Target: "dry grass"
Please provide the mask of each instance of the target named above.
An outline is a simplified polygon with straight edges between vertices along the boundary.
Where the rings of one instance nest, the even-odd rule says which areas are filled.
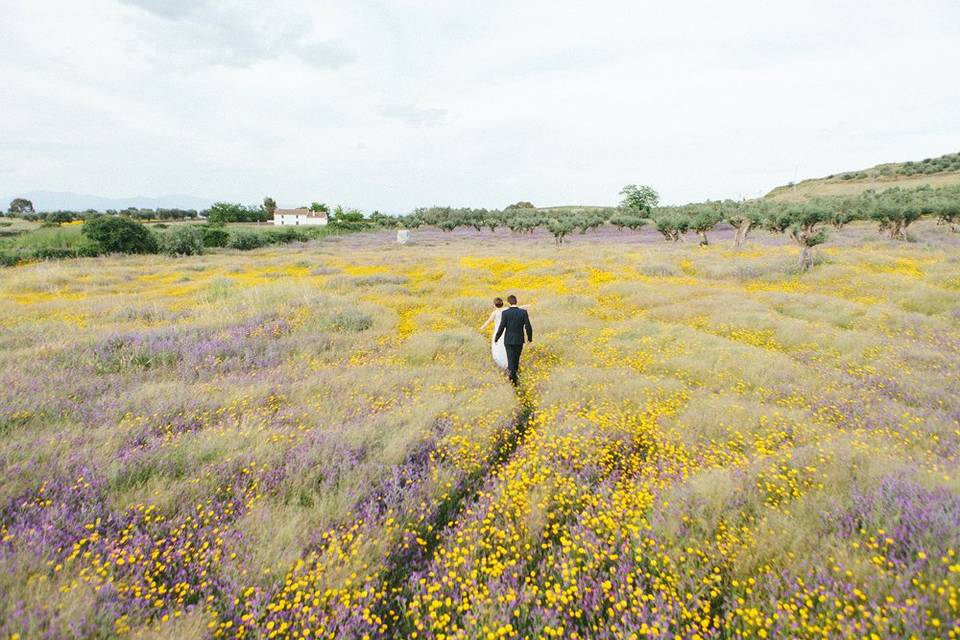
[[[629,637],[631,632],[696,637],[863,635],[936,637],[957,623],[957,478],[960,402],[960,279],[952,236],[921,222],[916,243],[886,243],[857,225],[830,241],[821,264],[805,275],[793,272],[790,248],[762,236],[739,254],[724,246],[666,246],[641,233],[577,236],[559,252],[541,235],[414,232],[411,245],[397,247],[386,234],[363,234],[310,245],[182,259],[119,257],[33,264],[6,270],[0,286],[0,570],[0,634],[146,637],[287,636],[306,628],[320,636],[457,637]],[[488,335],[477,332],[494,296],[512,293],[531,304],[536,341],[526,349],[519,395],[490,362]],[[902,531],[941,531],[937,538]]]

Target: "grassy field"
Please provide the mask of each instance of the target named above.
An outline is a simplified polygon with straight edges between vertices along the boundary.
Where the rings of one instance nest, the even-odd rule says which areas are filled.
[[[106,257],[29,264],[3,270],[0,297],[0,637],[328,637],[509,638],[956,637],[960,632],[960,252],[960,237],[924,220],[911,227],[916,242],[882,241],[873,226],[855,224],[831,238],[811,272],[795,273],[796,250],[783,239],[758,233],[740,253],[729,249],[729,231],[717,231],[710,247],[665,245],[654,231],[575,235],[558,251],[547,234],[414,231],[411,245],[396,246],[390,233],[355,234],[301,245],[182,258]],[[536,339],[526,350],[517,394],[490,360],[489,335],[478,331],[494,296],[512,293],[530,304]]]

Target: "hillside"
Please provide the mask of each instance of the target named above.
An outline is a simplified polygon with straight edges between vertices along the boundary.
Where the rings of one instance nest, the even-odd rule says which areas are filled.
[[[899,163],[880,164],[867,169],[833,174],[822,178],[808,179],[793,185],[783,185],[772,190],[764,197],[772,200],[791,201],[802,200],[820,196],[833,196],[856,195],[867,189],[883,190],[894,187],[911,188],[927,185],[938,187],[960,184],[960,153],[953,153],[934,158],[928,158],[918,162],[911,161]]]

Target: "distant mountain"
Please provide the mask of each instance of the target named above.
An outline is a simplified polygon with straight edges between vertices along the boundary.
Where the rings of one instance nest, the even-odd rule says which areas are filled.
[[[11,200],[17,197],[26,198],[32,202],[36,211],[52,211],[59,210],[82,211],[90,209],[101,211],[112,209],[124,209],[130,207],[157,209],[155,208],[204,209],[213,204],[214,200],[181,194],[164,195],[156,197],[137,196],[124,198],[112,198],[68,192],[40,191],[31,191],[0,199],[0,207],[5,212]]]
[[[937,187],[960,184],[960,153],[953,153],[934,158],[929,158],[919,161],[880,164],[870,168],[833,174],[822,178],[808,179],[797,183],[776,187],[764,197],[772,200],[793,201],[802,201],[813,197],[857,195],[868,189],[879,191],[894,187],[911,188],[927,185]]]

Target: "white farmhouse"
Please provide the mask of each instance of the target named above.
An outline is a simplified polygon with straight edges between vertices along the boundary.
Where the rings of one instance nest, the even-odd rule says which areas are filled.
[[[296,209],[276,209],[274,213],[273,223],[275,226],[312,225],[326,225],[328,222],[328,217],[326,213],[320,212],[314,212],[304,207]]]

